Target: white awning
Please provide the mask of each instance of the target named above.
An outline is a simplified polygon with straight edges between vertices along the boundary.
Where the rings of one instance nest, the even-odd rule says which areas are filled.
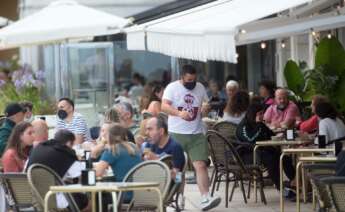
[[[320,15],[317,15],[310,17],[296,19],[295,17],[282,17],[267,19],[243,25],[239,27],[247,33],[239,34],[236,40],[236,45],[243,45],[251,43],[259,42],[263,40],[267,40],[287,37],[301,34],[308,33],[312,30],[316,31],[320,31],[343,27],[345,26],[345,8],[340,8],[342,9]]]
[[[5,27],[0,30],[0,49],[14,48],[26,45],[31,45],[42,44],[65,41],[68,39],[77,39],[101,35],[106,35],[118,33],[123,27],[129,23],[129,20],[94,9],[81,5],[74,1],[70,0],[60,0],[52,3],[48,6],[38,12]]]
[[[238,26],[254,21],[290,8],[295,7],[310,1],[310,0],[236,0],[220,0],[188,10],[160,19],[138,26],[127,29],[127,41],[128,49],[135,50],[141,50],[146,49],[150,51],[166,54],[171,56],[204,61],[211,60],[217,60],[237,63],[235,37],[238,31]]]

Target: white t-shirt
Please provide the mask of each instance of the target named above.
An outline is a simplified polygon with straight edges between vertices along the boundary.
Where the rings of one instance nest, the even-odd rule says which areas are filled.
[[[319,135],[325,135],[326,137],[326,143],[327,143],[332,140],[345,136],[345,126],[343,122],[338,118],[336,118],[336,120],[330,118],[326,118],[319,121]]]
[[[177,116],[168,115],[168,128],[169,132],[183,134],[197,134],[203,132],[203,127],[201,113],[201,106],[204,101],[208,101],[208,97],[206,91],[204,87],[201,83],[197,83],[196,86],[193,90],[189,90],[185,88],[180,80],[178,80],[169,84],[166,88],[163,95],[162,100],[168,100],[172,102],[172,106],[180,111],[184,110],[189,112],[190,116],[190,120],[185,120]]]

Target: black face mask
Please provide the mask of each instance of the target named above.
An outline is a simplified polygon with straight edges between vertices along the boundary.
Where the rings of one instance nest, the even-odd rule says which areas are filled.
[[[277,105],[277,109],[281,111],[284,111],[285,110],[287,106],[283,105]]]
[[[68,115],[66,111],[62,110],[58,110],[57,115],[60,119],[64,120]]]
[[[189,90],[193,90],[194,89],[196,85],[196,81],[191,81],[193,82],[184,82],[183,84],[185,88]]]

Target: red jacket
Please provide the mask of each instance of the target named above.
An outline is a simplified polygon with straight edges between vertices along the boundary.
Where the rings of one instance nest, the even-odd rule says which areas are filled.
[[[308,119],[304,121],[300,124],[300,130],[303,132],[310,133],[316,131],[318,128],[318,119],[317,115],[314,115]]]

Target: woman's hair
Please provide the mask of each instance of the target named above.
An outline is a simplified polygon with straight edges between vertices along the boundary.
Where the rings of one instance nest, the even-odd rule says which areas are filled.
[[[111,150],[113,154],[117,154],[119,153],[118,146],[121,145],[125,148],[130,155],[134,155],[136,151],[135,147],[131,145],[132,144],[128,142],[127,133],[127,129],[123,127],[120,124],[114,123],[109,127],[109,139],[108,141],[111,148]]]
[[[28,122],[21,122],[14,127],[8,141],[6,149],[13,149],[16,151],[19,158],[19,159],[23,160],[27,158],[27,154],[26,154],[22,144],[23,142],[20,137],[22,136],[24,132],[28,127],[32,127],[32,125]]]
[[[264,110],[265,108],[264,104],[258,102],[254,102],[252,103],[248,106],[248,108],[245,116],[245,120],[248,121],[246,122],[252,124],[256,122],[256,114],[259,112]]]
[[[235,93],[228,102],[226,107],[225,110],[228,113],[233,116],[238,116],[240,115],[247,110],[250,100],[249,94],[245,91],[240,90]]]
[[[120,118],[118,113],[116,109],[113,107],[111,108],[105,112],[105,116],[104,121],[107,122],[119,123],[120,122]]]
[[[275,90],[277,89],[275,83],[271,81],[265,80],[264,80],[260,82],[259,85],[260,86],[261,86],[267,89],[269,93],[270,97],[272,97],[273,98],[275,94]]]
[[[312,97],[313,103],[314,101],[314,106],[316,106],[318,104],[326,102],[329,102],[328,98],[326,96],[320,95],[315,95]]]
[[[163,89],[165,88],[159,83],[155,83],[157,84],[153,85],[151,91],[149,100],[150,104],[152,101],[159,101],[160,103],[161,99],[158,98],[160,97],[157,97],[156,93],[158,93]]]
[[[338,115],[338,113],[331,103],[327,102],[321,102],[323,103],[316,104],[315,107],[315,112],[317,116],[321,119],[327,118],[336,119]]]

